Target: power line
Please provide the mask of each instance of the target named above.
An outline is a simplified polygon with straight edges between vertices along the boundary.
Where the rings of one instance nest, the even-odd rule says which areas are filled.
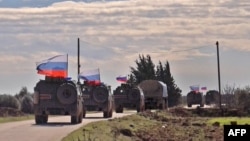
[[[187,49],[182,50],[170,51],[173,52],[183,52],[193,50],[204,48],[208,47],[210,46],[203,46],[201,47],[195,47]]]

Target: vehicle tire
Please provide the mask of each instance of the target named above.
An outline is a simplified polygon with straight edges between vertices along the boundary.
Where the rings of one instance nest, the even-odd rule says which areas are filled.
[[[109,92],[107,88],[103,87],[96,87],[93,91],[93,98],[95,102],[99,103],[103,103],[107,101],[108,100]]]
[[[48,115],[35,115],[35,120],[36,124],[43,124],[47,123],[48,119]]]
[[[163,107],[159,107],[163,110],[167,109],[166,108],[166,103],[165,99],[162,99],[162,103],[161,106]]]
[[[140,99],[140,92],[138,88],[133,88],[130,92],[128,96],[129,100],[132,101],[139,101]]]
[[[84,107],[83,110],[82,118],[85,118],[86,116],[86,109]]]
[[[78,116],[71,116],[71,124],[77,124],[78,122]]]
[[[120,107],[116,107],[116,113],[123,113],[123,106],[118,106]]]
[[[42,124],[42,119],[40,115],[35,115],[35,120],[36,124]]]
[[[57,97],[60,103],[65,104],[71,104],[75,102],[77,98],[77,92],[74,86],[70,84],[66,83],[67,84],[63,84],[58,88],[57,93]]]
[[[79,118],[79,123],[82,123],[83,115],[83,110],[80,114],[78,120]]]
[[[48,122],[48,115],[44,115],[42,116],[43,118],[43,122],[46,123]]]
[[[113,109],[111,109],[109,113],[109,117],[112,118],[113,113]]]
[[[103,111],[103,117],[105,118],[109,118],[109,112],[107,111]]]
[[[202,103],[201,102],[200,107],[204,107],[204,104]]]

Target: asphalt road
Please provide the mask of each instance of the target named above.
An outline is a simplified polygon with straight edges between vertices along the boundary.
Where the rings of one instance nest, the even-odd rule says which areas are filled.
[[[36,125],[34,120],[30,120],[14,122],[0,124],[0,141],[61,141],[62,138],[66,136],[71,132],[75,130],[88,123],[103,120],[108,120],[102,117],[103,113],[99,112],[97,113],[87,113],[86,116],[81,124],[71,125],[70,122],[70,116],[65,116],[49,117],[48,122],[47,124],[41,125]],[[114,112],[113,113],[113,118],[118,117],[122,117],[128,115],[130,115],[136,113],[135,111],[124,111],[124,113],[120,113],[118,114]]]

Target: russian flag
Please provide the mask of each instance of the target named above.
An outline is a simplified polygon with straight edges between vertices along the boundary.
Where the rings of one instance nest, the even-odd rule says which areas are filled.
[[[116,80],[120,82],[126,83],[127,81],[127,76],[118,76],[117,78],[116,76]]]
[[[201,87],[201,91],[202,90],[206,91],[207,89],[207,87]]]
[[[80,78],[85,80],[88,81],[99,81],[100,83],[100,76],[99,67],[98,69],[86,70],[82,71],[79,75]]]
[[[191,91],[199,92],[200,88],[199,89],[199,85],[192,85],[194,86],[190,86]]]
[[[36,73],[40,74],[53,77],[62,77],[66,78],[67,77],[68,61],[68,55],[58,55],[43,61],[39,62],[36,64],[36,68],[38,72]]]

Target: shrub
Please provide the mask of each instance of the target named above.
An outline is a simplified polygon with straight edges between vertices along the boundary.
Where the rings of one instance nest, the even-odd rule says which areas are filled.
[[[3,94],[5,95],[0,95],[0,107],[9,107],[17,109],[20,109],[20,103],[14,96],[10,95],[9,95]]]

